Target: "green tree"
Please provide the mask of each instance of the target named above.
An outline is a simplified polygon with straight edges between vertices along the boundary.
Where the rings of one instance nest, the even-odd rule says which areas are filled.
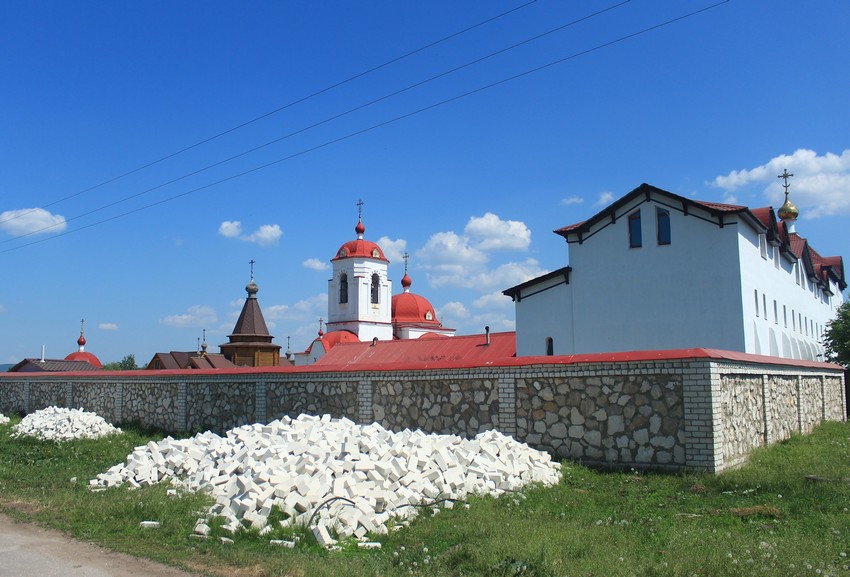
[[[828,322],[824,336],[824,342],[827,360],[841,365],[845,367],[850,367],[850,301],[846,301],[838,308],[836,317]]]
[[[137,370],[142,367],[137,366],[136,363],[135,358],[133,354],[128,354],[120,361],[107,363],[103,365],[103,370]]]

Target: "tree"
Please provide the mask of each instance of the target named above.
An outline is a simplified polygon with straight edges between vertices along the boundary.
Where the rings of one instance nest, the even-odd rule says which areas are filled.
[[[136,363],[135,358],[133,354],[128,354],[120,361],[107,363],[103,365],[103,370],[137,370],[142,367],[137,366]]]
[[[827,360],[841,365],[850,368],[850,301],[846,301],[838,308],[836,317],[828,322],[826,328],[824,335],[824,342]]]

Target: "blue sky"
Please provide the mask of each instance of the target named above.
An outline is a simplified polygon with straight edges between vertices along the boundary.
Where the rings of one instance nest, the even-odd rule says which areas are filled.
[[[86,318],[87,349],[107,363],[131,353],[144,363],[157,351],[193,350],[204,328],[211,346],[226,342],[240,309],[253,258],[260,301],[276,343],[304,351],[325,315],[329,261],[341,244],[353,238],[360,198],[367,238],[379,242],[388,256],[395,293],[401,291],[402,252],[409,252],[412,290],[431,299],[445,325],[466,333],[513,328],[513,305],[500,291],[568,263],[566,244],[550,231],[585,219],[643,182],[693,198],[758,206],[782,204],[782,168],[793,172],[792,199],[803,212],[797,228],[821,254],[850,256],[847,221],[850,210],[850,34],[850,4],[843,1],[734,0],[677,20],[716,3],[711,0],[572,2],[502,0],[483,2],[0,2],[0,328],[0,363],[38,356],[42,344],[53,359],[75,351],[80,318]]]

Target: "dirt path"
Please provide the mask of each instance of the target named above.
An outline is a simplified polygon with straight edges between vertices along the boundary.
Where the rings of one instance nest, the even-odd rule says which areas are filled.
[[[47,530],[31,524],[19,524],[4,515],[0,515],[0,577],[28,577],[34,575],[47,577],[199,577],[171,567],[119,553],[112,552],[88,543],[76,541],[57,531]]]

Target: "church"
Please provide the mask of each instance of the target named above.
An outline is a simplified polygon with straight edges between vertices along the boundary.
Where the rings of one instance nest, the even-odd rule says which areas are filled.
[[[294,354],[294,365],[301,366],[316,363],[337,344],[348,343],[417,339],[425,337],[453,336],[456,330],[444,327],[437,318],[435,309],[425,297],[411,292],[412,281],[407,272],[407,255],[405,255],[405,274],[401,281],[403,292],[392,296],[392,283],[388,275],[389,262],[379,245],[364,238],[366,228],[362,221],[362,202],[358,202],[360,210],[355,230],[356,238],[342,244],[331,261],[333,275],[328,281],[328,313],[325,332],[320,323],[318,336],[304,352]]]
[[[517,356],[552,355],[705,348],[812,361],[823,361],[822,337],[826,326],[842,302],[842,291],[847,288],[842,257],[823,257],[794,229],[799,212],[789,199],[787,170],[780,178],[785,178],[785,202],[776,213],[772,207],[758,208],[693,200],[644,183],[586,220],[553,231],[569,245],[569,265],[503,291],[515,303]]]

